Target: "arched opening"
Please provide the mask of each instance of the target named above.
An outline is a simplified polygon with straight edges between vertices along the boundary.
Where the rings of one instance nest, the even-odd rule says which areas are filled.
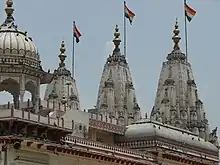
[[[28,101],[28,99],[31,99],[32,95],[29,91],[25,91],[24,96],[24,102]]]
[[[4,109],[8,107],[7,106],[8,102],[12,103],[13,101],[13,97],[9,92],[5,91],[0,91],[0,109]]]
[[[31,81],[30,81],[26,83],[25,86],[24,103],[25,101],[27,105],[24,107],[34,107],[36,102],[36,94],[37,88],[35,84]]]
[[[1,99],[0,105],[1,103],[0,108],[2,109],[3,107],[3,109],[8,107],[8,102],[12,102],[14,103],[9,105],[11,106],[12,105],[15,107],[19,106],[19,93],[20,87],[19,83],[15,80],[11,78],[10,78],[3,80],[0,84],[0,101]]]
[[[18,81],[17,81],[12,78],[7,78],[9,79],[6,79],[1,82],[0,83],[0,109],[4,109],[11,108],[12,106],[17,109],[24,108],[30,108],[35,106],[37,99],[36,92],[37,94],[37,88],[35,83],[31,81],[30,81],[25,84],[25,88],[23,92],[21,89],[21,87]]]

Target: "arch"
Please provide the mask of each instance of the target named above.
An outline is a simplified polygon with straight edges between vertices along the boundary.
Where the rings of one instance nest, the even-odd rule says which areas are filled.
[[[32,96],[31,92],[27,91],[25,91],[24,94],[23,100],[24,102],[28,101],[28,98],[29,100]]]
[[[1,95],[5,98],[9,99],[8,101],[11,102],[13,99],[14,105],[14,106],[16,109],[19,105],[18,101],[19,102],[20,87],[19,82],[12,78],[5,78],[0,84],[0,89]],[[12,95],[12,99],[10,99],[9,98],[7,95],[9,95],[6,93],[10,93]],[[2,100],[6,101],[4,99]]]
[[[26,81],[25,87],[25,91],[27,91],[31,93],[32,95],[36,93],[36,88],[37,88],[35,83],[32,81],[28,81],[27,83]]]
[[[27,97],[28,95],[29,99],[31,96],[31,100],[32,106],[35,106],[36,104],[36,100],[37,86],[36,85],[33,81],[29,80],[31,81],[27,81],[25,85],[25,93]],[[28,94],[29,91],[30,94]],[[24,99],[27,100],[27,98]]]
[[[5,76],[1,76],[1,80],[0,83],[2,83],[2,82],[7,80],[8,82],[8,80],[15,81],[18,83],[19,83],[19,77]]]
[[[4,108],[2,107],[7,107],[7,103],[9,102],[12,103],[13,102],[13,98],[12,94],[7,91],[0,91],[0,99],[1,97],[0,102],[0,109]]]
[[[18,82],[15,80],[11,78],[6,78],[8,79],[4,79],[0,84],[0,91],[3,92],[1,91],[6,91],[13,95],[17,95],[15,94],[19,95],[20,86]]]

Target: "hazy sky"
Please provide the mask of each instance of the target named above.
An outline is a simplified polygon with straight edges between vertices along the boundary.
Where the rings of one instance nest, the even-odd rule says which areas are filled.
[[[72,21],[75,20],[82,35],[80,43],[76,45],[76,79],[82,108],[91,108],[95,104],[98,91],[98,87],[102,71],[106,58],[111,51],[114,28],[115,24],[118,24],[122,33],[123,29],[123,0],[65,0],[61,1],[55,0],[15,0],[15,12],[14,17],[20,29],[27,31],[34,41],[39,50],[44,70],[54,70],[58,65],[58,57],[61,39],[65,39],[68,59],[66,65],[70,68],[71,63],[72,41]],[[127,22],[127,57],[131,70],[136,90],[137,98],[143,113],[150,112],[154,101],[161,66],[167,55],[172,49],[172,32],[176,17],[178,17],[181,31],[181,36],[184,37],[184,32],[183,0],[140,0],[136,1],[132,0],[127,0],[127,6],[135,12],[136,16],[132,27]],[[189,60],[192,64],[195,79],[198,86],[198,91],[201,99],[204,103],[208,118],[212,127],[220,126],[220,119],[219,96],[220,90],[219,86],[220,82],[220,44],[219,40],[220,36],[220,25],[219,20],[220,10],[220,1],[216,0],[189,0],[190,5],[197,10],[197,14],[188,26],[189,41],[188,46]],[[4,10],[5,4],[2,0],[0,7],[1,13],[0,20],[3,21],[5,17]],[[1,97],[1,102],[7,101],[11,97]],[[184,38],[182,40],[182,49],[184,52]],[[41,93],[42,97],[44,93],[42,89]]]

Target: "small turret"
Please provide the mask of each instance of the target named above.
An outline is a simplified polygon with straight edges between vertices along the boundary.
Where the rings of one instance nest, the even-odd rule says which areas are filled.
[[[59,114],[63,114],[65,111],[70,110],[78,110],[80,109],[78,92],[76,86],[75,80],[71,75],[70,71],[65,67],[65,61],[66,57],[65,50],[66,52],[64,40],[63,42],[62,40],[60,49],[59,60],[60,60],[58,69],[57,69],[53,72],[54,77],[52,81],[47,87],[45,92],[45,96],[44,100],[48,101],[47,105],[51,105],[48,107],[53,109],[53,110],[50,114],[50,115],[55,117],[59,117]],[[64,112],[62,113],[58,112],[60,111]]]

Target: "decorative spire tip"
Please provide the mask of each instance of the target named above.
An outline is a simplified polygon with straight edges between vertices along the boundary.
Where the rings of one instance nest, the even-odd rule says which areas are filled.
[[[14,10],[13,7],[13,1],[11,0],[7,0],[6,2],[6,6],[5,11],[7,15],[7,16],[12,15]]]
[[[7,0],[6,3],[6,4],[8,7],[12,7],[13,3],[13,1],[11,0]]]
[[[13,6],[13,1],[11,0],[6,0],[6,6],[5,11],[7,16],[6,21],[6,22],[10,22],[14,21],[14,19],[12,15],[14,11]]]
[[[119,52],[120,50],[119,46],[121,41],[120,38],[120,34],[119,29],[117,24],[115,27],[114,39],[113,42],[115,46],[114,52]]]
[[[66,58],[65,51],[66,51],[65,46],[65,44],[63,40],[61,43],[60,52],[59,56],[60,62],[59,66],[61,67],[65,66],[65,63],[64,62]]]
[[[174,35],[172,38],[172,39],[174,43],[174,49],[173,47],[174,51],[176,50],[180,50],[179,43],[179,42],[181,38],[179,35],[180,32],[178,23],[178,19],[176,17],[176,21],[175,26],[173,31]]]

